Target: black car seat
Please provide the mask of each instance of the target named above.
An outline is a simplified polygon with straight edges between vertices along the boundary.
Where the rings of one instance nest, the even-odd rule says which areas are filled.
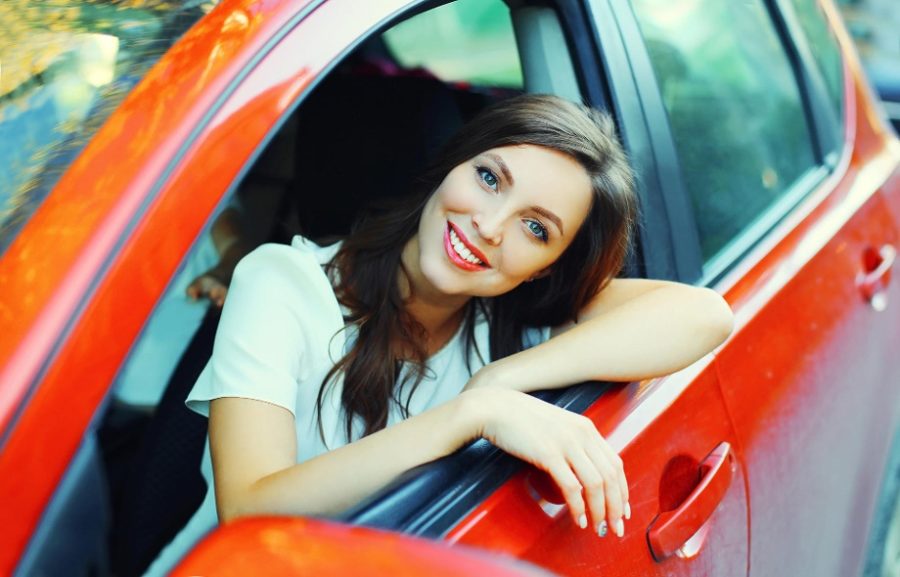
[[[293,193],[287,199],[294,204],[291,211],[296,215],[300,233],[315,239],[347,233],[360,210],[375,201],[406,194],[411,181],[463,122],[452,90],[439,80],[417,76],[372,76],[338,75],[321,84],[300,108],[297,120],[298,129],[296,174]]]

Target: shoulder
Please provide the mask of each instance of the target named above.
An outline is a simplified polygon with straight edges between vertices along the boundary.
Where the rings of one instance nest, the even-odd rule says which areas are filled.
[[[252,251],[239,262],[235,269],[229,296],[249,290],[258,295],[268,295],[283,301],[286,296],[295,296],[299,293],[318,293],[331,296],[333,292],[321,267],[322,251],[333,247],[322,249],[311,243],[312,247],[306,247],[295,241],[292,245],[274,244],[264,244]]]
[[[240,260],[235,269],[235,277],[244,280],[255,278],[259,275],[275,278],[290,276],[297,272],[301,272],[309,266],[310,261],[315,262],[310,254],[291,246],[280,244],[269,243],[259,246]]]

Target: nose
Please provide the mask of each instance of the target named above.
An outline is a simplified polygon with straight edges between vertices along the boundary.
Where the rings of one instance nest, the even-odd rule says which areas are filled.
[[[498,245],[502,240],[502,227],[503,219],[499,213],[487,214],[484,212],[480,212],[472,214],[472,223],[473,227],[485,241],[492,245]]]

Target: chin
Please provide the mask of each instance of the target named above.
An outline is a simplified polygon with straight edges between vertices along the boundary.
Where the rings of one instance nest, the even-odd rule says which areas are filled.
[[[472,283],[467,281],[465,277],[467,273],[455,270],[452,264],[446,261],[443,255],[435,255],[438,257],[423,257],[420,263],[420,267],[422,274],[433,287],[438,291],[445,294],[452,295],[468,294],[473,287]]]

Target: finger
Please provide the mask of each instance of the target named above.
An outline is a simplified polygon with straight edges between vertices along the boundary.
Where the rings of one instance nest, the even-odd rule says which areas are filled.
[[[619,467],[619,483],[622,494],[623,510],[623,514],[626,520],[631,518],[630,502],[628,484],[624,471],[624,467]]]
[[[624,472],[624,464],[620,456],[612,448],[604,438],[600,436],[601,442],[599,445],[601,450],[605,455],[615,470],[617,479],[617,483],[619,488],[623,505],[623,514],[624,512],[624,504],[629,503],[629,493],[627,479]]]
[[[550,474],[559,488],[569,508],[574,523],[582,528],[587,528],[587,519],[584,501],[582,495],[582,486],[566,461],[560,460],[558,463],[548,468],[547,472]]]
[[[224,299],[224,287],[215,283],[209,290],[209,298],[215,301],[218,302]]]
[[[606,522],[607,512],[606,498],[607,484],[594,462],[585,451],[580,451],[570,456],[570,463],[584,489],[584,498],[590,511],[593,529],[601,536],[605,536],[605,527],[600,526]]]
[[[602,443],[593,444],[586,452],[604,480],[605,486],[606,514],[610,529],[619,536],[623,533],[624,527],[621,519],[624,513],[624,501],[622,497],[621,482],[621,477],[616,465],[618,456],[613,455],[616,460],[611,459],[610,454],[602,449]]]
[[[624,471],[624,464],[621,457],[604,438],[601,444],[614,467],[616,469],[623,507],[623,513],[626,518],[630,518],[629,493],[627,478]]]
[[[194,287],[200,297],[208,296],[210,288],[210,280],[207,276],[202,276],[197,278],[193,284]]]

